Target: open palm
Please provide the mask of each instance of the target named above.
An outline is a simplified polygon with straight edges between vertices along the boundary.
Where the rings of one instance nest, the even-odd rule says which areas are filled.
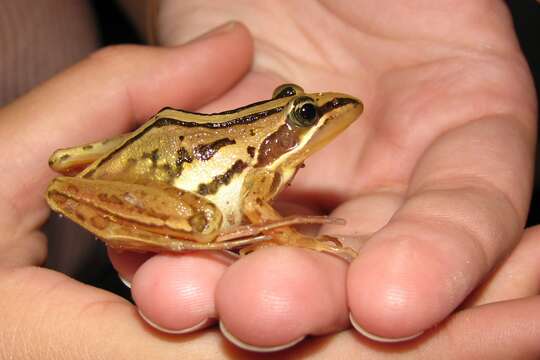
[[[288,343],[309,334],[329,333],[348,326],[350,309],[356,321],[370,333],[389,338],[407,337],[428,329],[446,318],[513,247],[521,236],[530,200],[536,108],[532,84],[514,35],[511,20],[503,3],[483,2],[380,2],[358,1],[207,3],[162,4],[160,39],[165,44],[182,43],[206,29],[232,18],[245,22],[255,38],[255,61],[252,70],[236,87],[204,110],[219,110],[268,97],[274,87],[283,82],[296,82],[309,91],[339,90],[359,97],[365,104],[365,113],[336,141],[311,158],[281,199],[300,204],[312,212],[330,212],[349,221],[346,228],[326,227],[323,232],[371,238],[351,267],[326,255],[290,248],[267,248],[231,265],[199,254],[179,257],[157,256],[146,262],[136,273],[132,290],[140,310],[157,325],[172,330],[213,323],[206,319],[219,318],[223,328],[246,343],[264,347]],[[124,257],[112,256],[123,277],[131,279],[135,266]]]
[[[0,282],[4,340],[0,352],[18,357],[58,357],[175,358],[182,354],[197,358],[237,357],[241,356],[213,331],[173,337],[153,330],[140,320],[131,304],[112,294],[84,285],[58,273],[37,267],[46,255],[46,244],[39,228],[48,214],[42,195],[53,174],[46,166],[48,155],[57,148],[103,139],[129,130],[165,105],[206,111],[221,110],[269,97],[273,88],[284,81],[298,83],[308,91],[337,90],[361,97],[367,110],[352,127],[310,160],[280,201],[297,204],[292,212],[332,213],[349,221],[347,226],[320,229],[326,233],[350,235],[351,245],[359,247],[369,239],[352,265],[326,254],[288,247],[264,248],[236,261],[223,254],[208,252],[155,256],[109,253],[121,276],[130,282],[138,310],[151,324],[168,332],[184,333],[222,322],[222,330],[242,347],[255,346],[257,351],[277,349],[309,335],[330,334],[349,327],[349,312],[366,331],[387,338],[408,337],[426,329],[428,333],[412,345],[392,348],[405,356],[444,354],[502,354],[507,348],[520,349],[522,355],[538,354],[537,333],[529,330],[538,319],[538,279],[539,229],[528,231],[519,245],[530,195],[536,107],[530,77],[514,37],[511,22],[503,3],[488,1],[451,1],[375,2],[262,2],[161,2],[160,34],[163,45],[182,44],[220,23],[235,19],[245,22],[255,39],[254,44],[245,29],[237,24],[174,49],[131,47],[107,48],[0,111],[0,161],[10,167],[3,174],[3,186],[0,190]],[[354,353],[386,356],[388,351],[348,331],[292,349],[292,356],[346,357]],[[463,309],[436,328],[461,303]],[[477,305],[512,299],[519,299],[481,307]],[[256,49],[254,64],[250,67],[253,43]],[[498,268],[494,266],[511,253]]]

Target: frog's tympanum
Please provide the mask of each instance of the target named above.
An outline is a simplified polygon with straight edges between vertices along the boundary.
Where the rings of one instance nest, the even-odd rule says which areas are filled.
[[[297,170],[310,155],[325,145],[355,120],[363,110],[363,104],[352,96],[331,92],[307,94],[298,86],[287,84],[276,88],[272,98],[233,110],[210,114],[202,114],[168,108],[161,110],[146,123],[133,132],[104,141],[56,151],[48,162],[54,170],[64,175],[54,179],[48,187],[46,198],[51,208],[71,219],[99,237],[110,247],[138,251],[175,252],[186,250],[218,250],[239,249],[242,255],[262,246],[277,244],[294,246],[327,252],[349,259],[357,254],[354,250],[342,246],[338,240],[329,236],[311,237],[298,232],[291,225],[307,223],[332,223],[341,220],[325,216],[295,216],[283,217],[271,206],[271,202],[293,178]]]

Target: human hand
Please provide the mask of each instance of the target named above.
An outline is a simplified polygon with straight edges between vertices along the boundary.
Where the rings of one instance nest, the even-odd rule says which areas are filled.
[[[261,348],[293,343],[307,334],[326,334],[348,327],[348,309],[367,332],[391,339],[413,336],[444,320],[474,289],[519,240],[530,202],[536,106],[529,72],[513,33],[511,20],[503,2],[462,2],[450,1],[435,4],[383,2],[323,2],[161,2],[159,37],[164,44],[182,43],[215,24],[234,18],[246,23],[255,36],[256,57],[253,69],[236,88],[206,109],[222,109],[267,97],[275,85],[285,80],[301,84],[306,90],[337,90],[357,95],[365,104],[366,112],[341,138],[308,161],[284,199],[307,205],[312,213],[333,210],[333,215],[349,220],[346,229],[325,227],[324,232],[356,235],[374,234],[348,270],[345,263],[325,255],[289,248],[265,248],[229,266],[227,260],[206,253],[176,257],[158,255],[147,261],[111,254],[112,259],[123,277],[134,282],[132,291],[142,313],[153,323],[174,332],[208,325],[217,317],[236,338]]]
[[[284,359],[381,359],[505,359],[537,359],[540,354],[540,346],[538,339],[540,332],[538,325],[540,318],[540,299],[538,295],[540,288],[540,268],[537,263],[540,252],[540,227],[534,227],[527,230],[516,248],[467,300],[459,309],[442,322],[415,340],[398,344],[381,344],[369,340],[352,330],[343,331],[337,334],[310,338],[294,347],[278,354],[275,358]],[[244,351],[229,349],[224,353],[235,359],[253,358],[253,354],[246,355]]]
[[[50,212],[44,201],[45,188],[55,174],[47,167],[47,159],[54,149],[106,138],[127,131],[147,119],[166,104],[188,109],[194,109],[217,97],[234,85],[249,68],[252,56],[252,43],[247,31],[239,26],[230,26],[182,47],[170,49],[123,46],[102,50],[0,110],[0,161],[4,166],[0,196],[0,314],[2,319],[0,358],[68,359],[177,358],[179,354],[189,358],[206,358],[220,349],[215,335],[209,334],[189,339],[178,339],[159,334],[140,320],[133,305],[116,295],[85,285],[57,272],[39,267],[46,255],[47,242],[40,228]],[[225,56],[231,61],[223,62],[220,56]]]

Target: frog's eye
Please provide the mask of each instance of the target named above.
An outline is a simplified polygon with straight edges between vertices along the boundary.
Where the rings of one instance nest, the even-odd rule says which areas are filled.
[[[313,125],[317,122],[319,118],[319,114],[318,109],[314,101],[310,97],[302,96],[296,98],[291,102],[291,106],[288,115],[289,121],[293,124],[300,127],[308,127]]]
[[[299,86],[294,84],[283,84],[275,89],[273,93],[272,98],[275,99],[293,96],[298,95],[304,94],[304,90]]]

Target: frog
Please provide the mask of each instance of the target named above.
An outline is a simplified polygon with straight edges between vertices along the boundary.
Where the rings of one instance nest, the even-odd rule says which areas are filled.
[[[207,114],[165,107],[134,131],[102,141],[56,150],[49,159],[49,166],[61,175],[52,179],[44,196],[51,209],[78,224],[115,249],[143,252],[177,252],[201,250],[235,251],[243,256],[263,247],[281,245],[298,247],[327,253],[351,260],[358,254],[354,249],[344,246],[338,238],[329,235],[307,236],[294,227],[299,224],[344,224],[344,220],[325,215],[302,215],[282,216],[272,205],[273,201],[291,182],[297,172],[311,155],[326,145],[356,120],[363,111],[363,103],[355,97],[337,92],[306,93],[300,85],[284,84],[275,89],[271,98],[230,110]]]

